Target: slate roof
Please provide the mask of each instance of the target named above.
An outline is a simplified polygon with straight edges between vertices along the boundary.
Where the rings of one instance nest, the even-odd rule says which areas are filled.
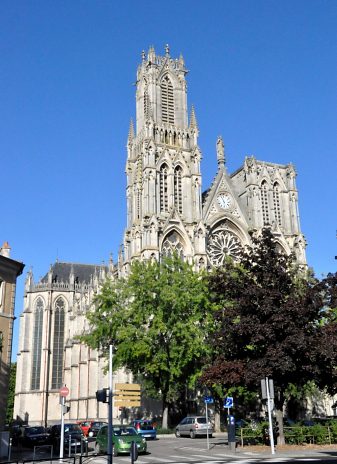
[[[52,269],[53,281],[60,282],[68,282],[70,277],[71,270],[73,269],[74,274],[76,282],[81,283],[89,283],[92,275],[95,273],[95,269],[98,272],[100,268],[104,267],[106,271],[108,270],[107,266],[89,264],[67,263],[57,262],[52,265]],[[41,282],[48,282],[48,272],[41,280]]]

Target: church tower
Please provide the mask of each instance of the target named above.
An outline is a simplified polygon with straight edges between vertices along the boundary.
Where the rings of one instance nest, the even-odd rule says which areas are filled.
[[[171,58],[168,45],[163,56],[156,55],[154,48],[150,47],[147,55],[143,52],[142,61],[137,70],[136,95],[136,129],[131,120],[127,143],[127,161],[126,165],[127,183],[127,226],[124,237],[124,263],[126,267],[135,259],[159,259],[175,252],[189,261],[205,263],[205,231],[201,224],[202,217],[200,160],[201,154],[198,144],[198,127],[193,106],[188,119],[186,71],[183,56],[176,59]]]

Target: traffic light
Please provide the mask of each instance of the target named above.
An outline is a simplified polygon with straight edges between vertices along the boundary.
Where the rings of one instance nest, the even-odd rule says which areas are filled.
[[[109,389],[103,389],[96,391],[96,398],[98,402],[100,402],[107,403],[108,401],[107,394],[107,390]]]
[[[276,435],[276,438],[279,434],[279,429],[280,431],[279,422],[277,421],[275,422],[274,431],[274,435]]]

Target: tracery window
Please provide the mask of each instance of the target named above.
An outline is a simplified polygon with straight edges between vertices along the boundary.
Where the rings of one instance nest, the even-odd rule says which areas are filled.
[[[161,166],[160,171],[160,211],[163,212],[167,212],[168,210],[168,168],[165,164]]]
[[[54,321],[53,344],[53,354],[52,371],[52,375],[51,388],[56,389],[60,388],[62,384],[63,363],[64,341],[64,335],[65,313],[65,303],[62,298],[58,298],[55,304]]]
[[[184,259],[184,247],[182,243],[181,239],[178,233],[174,231],[174,232],[170,233],[165,239],[162,245],[162,248],[161,253],[162,257],[171,257],[175,254],[182,259]]]
[[[173,87],[171,81],[167,75],[161,80],[161,94],[162,116],[162,121],[167,123],[174,124],[174,102]]]
[[[235,261],[238,261],[240,259],[242,248],[241,242],[238,236],[230,230],[229,230],[225,224],[215,230],[211,232],[208,239],[207,250],[210,261],[212,265],[216,266],[220,266],[224,265],[227,258],[230,257]]]
[[[42,338],[43,326],[44,304],[43,299],[39,297],[35,304],[33,335],[32,365],[31,384],[31,389],[36,390],[40,389],[41,360],[42,356]]]
[[[175,205],[179,213],[182,213],[183,209],[182,198],[182,170],[180,166],[179,166],[175,168],[174,173],[174,193]]]
[[[268,199],[268,185],[266,181],[261,182],[261,200],[262,212],[263,224],[266,225],[270,224],[269,208]]]
[[[278,225],[281,225],[281,216],[280,201],[280,197],[279,186],[277,182],[273,185],[273,199],[275,215],[275,220]]]

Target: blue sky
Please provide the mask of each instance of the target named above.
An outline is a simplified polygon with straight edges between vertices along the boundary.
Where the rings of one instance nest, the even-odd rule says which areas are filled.
[[[37,281],[55,260],[88,263],[107,261],[110,253],[116,258],[126,221],[125,200],[125,148],[130,118],[135,116],[135,81],[142,50],[154,45],[156,52],[162,55],[168,42],[173,58],[183,54],[188,70],[188,104],[195,107],[200,132],[199,143],[202,153],[203,190],[208,187],[216,171],[215,141],[220,134],[225,140],[228,170],[232,172],[241,165],[246,155],[254,155],[257,159],[283,164],[291,162],[296,166],[301,226],[308,242],[307,259],[318,276],[336,270],[337,242],[336,238],[337,98],[337,2],[333,0],[244,0],[178,1],[54,0],[2,0],[0,4],[0,122],[1,191],[0,241],[8,241],[12,248],[11,258],[25,262],[25,271],[18,281],[16,315],[21,313],[23,305],[23,286],[26,273],[31,266]],[[17,349],[18,320],[16,322],[13,358]]]

